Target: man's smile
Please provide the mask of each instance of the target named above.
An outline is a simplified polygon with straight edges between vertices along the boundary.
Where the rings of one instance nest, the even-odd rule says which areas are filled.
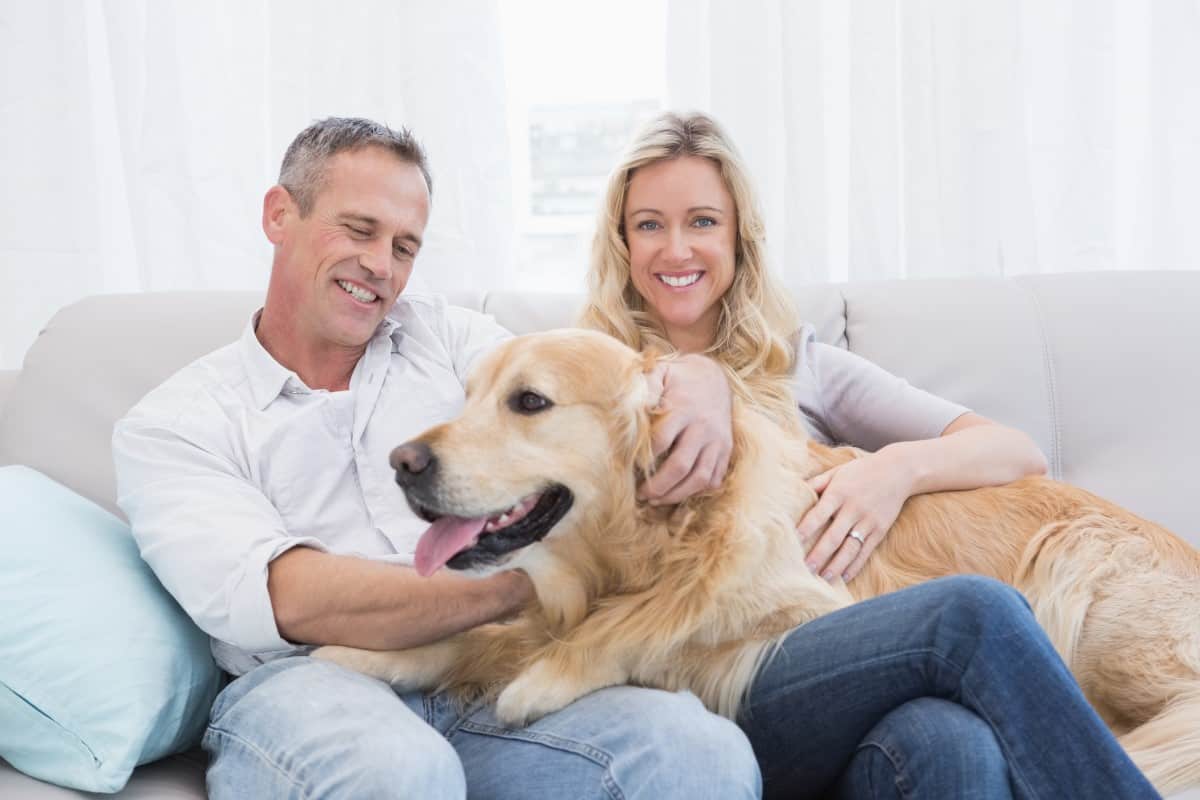
[[[340,279],[335,281],[343,290],[357,301],[368,304],[375,303],[378,299],[378,295],[363,286]]]

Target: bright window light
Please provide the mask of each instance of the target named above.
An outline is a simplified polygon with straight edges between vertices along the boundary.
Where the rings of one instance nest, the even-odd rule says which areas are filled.
[[[582,289],[589,247],[605,179],[635,129],[664,106],[666,0],[617,0],[600,4],[537,0],[500,0],[508,94],[509,136],[513,151],[513,201],[519,230],[516,242],[517,289],[576,292]]]

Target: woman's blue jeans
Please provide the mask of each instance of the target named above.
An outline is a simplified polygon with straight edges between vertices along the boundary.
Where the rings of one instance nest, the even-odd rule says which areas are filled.
[[[771,662],[761,670],[739,720],[759,759],[766,797],[805,798],[834,794],[849,797],[1006,797],[995,773],[1006,768],[1012,798],[1155,798],[1159,796],[1128,757],[1088,702],[1018,591],[988,578],[964,576],[942,579],[860,603],[793,630]],[[946,729],[939,732],[931,702],[937,700]],[[962,734],[972,743],[949,749],[946,742]]]
[[[1099,721],[1017,592],[985,578],[949,578],[854,606],[796,629],[760,674],[737,726],[706,711],[691,694],[619,686],[594,693],[522,730],[505,729],[485,707],[461,712],[443,695],[396,694],[382,682],[301,656],[269,663],[232,682],[217,699],[203,745],[211,757],[207,784],[211,798],[486,798],[534,800],[541,798],[753,798],[764,790],[769,797],[928,798],[1109,798],[1157,796]]]

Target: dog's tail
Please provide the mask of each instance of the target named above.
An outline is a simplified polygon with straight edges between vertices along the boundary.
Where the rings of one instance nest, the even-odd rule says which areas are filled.
[[[1124,748],[1155,787],[1165,796],[1200,783],[1200,632],[1188,615],[1198,594],[1187,588],[1194,580],[1190,573],[1179,575],[1160,567],[1161,556],[1133,522],[1096,511],[1073,520],[1047,525],[1032,537],[1014,576],[1014,584],[1026,594],[1037,618],[1094,703],[1098,691],[1112,717],[1147,720],[1119,738]],[[1127,683],[1120,692],[1099,691],[1096,669],[1121,676]],[[1129,620],[1150,611],[1134,626]]]
[[[1118,567],[1111,556],[1114,545],[1111,520],[1101,515],[1089,514],[1079,519],[1052,523],[1044,526],[1030,539],[1015,571],[1012,583],[1027,597],[1038,621],[1046,631],[1064,661],[1073,671],[1077,671],[1077,657],[1085,623],[1095,598],[1095,588],[1110,582]]]
[[[1190,787],[1200,786],[1200,684],[1174,696],[1155,717],[1121,737],[1120,741],[1133,760],[1159,792],[1166,796]]]

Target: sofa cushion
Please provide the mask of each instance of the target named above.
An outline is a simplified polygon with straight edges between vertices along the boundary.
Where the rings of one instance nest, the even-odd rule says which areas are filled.
[[[1015,280],[983,279],[969,281],[930,279],[924,280],[855,283],[846,287],[847,344],[854,352],[925,389],[989,417],[1025,430],[1052,459],[1053,423],[1049,399],[1044,342],[1035,307],[1027,290]]]
[[[0,467],[0,634],[0,756],[27,774],[58,784],[90,791],[113,792],[124,786],[135,766],[194,746],[201,734],[223,677],[212,660],[208,641],[160,585],[142,559],[126,525],[102,509],[26,466]]]
[[[1051,449],[1060,465],[1057,475],[1167,527],[1200,548],[1200,517],[1192,497],[1200,470],[1200,415],[1194,413],[1200,389],[1200,271],[1165,271],[1153,273],[1109,273],[1029,276],[1015,281],[1027,288],[1036,306],[1044,345],[1054,433]]]
[[[26,355],[19,380],[7,399],[0,420],[0,464],[27,464],[121,517],[115,503],[115,478],[110,446],[113,424],[149,390],[193,360],[237,338],[253,310],[261,303],[261,295],[249,291],[92,296],[59,311],[47,324]]]
[[[3,407],[8,395],[16,383],[19,373],[17,370],[0,370],[0,413],[2,413]]]

